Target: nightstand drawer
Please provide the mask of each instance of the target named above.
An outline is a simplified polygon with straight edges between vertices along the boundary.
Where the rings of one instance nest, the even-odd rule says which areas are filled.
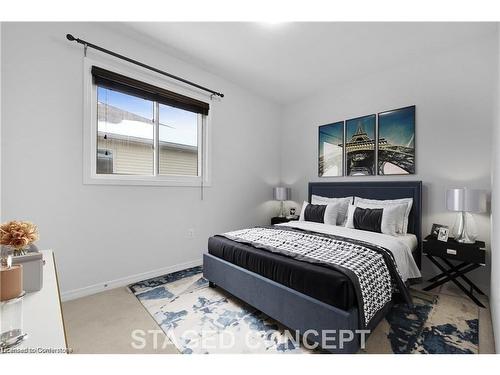
[[[485,264],[485,250],[477,247],[451,243],[450,242],[432,241],[424,241],[423,252],[429,255],[455,260],[481,264]]]

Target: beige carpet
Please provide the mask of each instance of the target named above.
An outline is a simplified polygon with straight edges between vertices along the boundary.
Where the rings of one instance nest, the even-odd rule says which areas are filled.
[[[90,296],[63,303],[63,310],[68,346],[76,353],[92,354],[96,353],[111,354],[120,354],[179,353],[174,345],[168,340],[163,332],[149,314],[137,300],[135,296],[126,288],[118,288]],[[141,330],[148,333],[145,347],[141,349],[132,348],[132,334],[133,330]],[[153,335],[157,335],[158,349],[153,349]]]
[[[177,349],[169,340],[134,295],[129,292],[127,288],[116,288],[102,293],[63,303],[63,310],[67,334],[68,344],[76,353],[135,353],[139,354],[152,353],[178,353]],[[479,353],[495,353],[489,307],[486,300],[487,309],[479,309]],[[384,336],[384,323],[383,321],[367,341],[367,351],[371,353],[388,353],[388,341]],[[441,290],[433,290],[432,293],[438,293],[441,299],[460,309],[462,299],[461,292],[452,286],[445,285]],[[132,343],[138,341],[132,339],[132,333],[135,329],[146,332],[145,347],[138,349],[133,347]],[[438,314],[435,321],[446,322],[446,316]],[[153,348],[153,343],[156,336],[158,350]]]

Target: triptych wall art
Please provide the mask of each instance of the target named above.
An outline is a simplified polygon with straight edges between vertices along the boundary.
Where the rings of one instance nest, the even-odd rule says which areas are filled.
[[[396,175],[415,174],[415,106],[402,108],[356,118],[319,126],[318,163],[318,172],[320,177],[377,175]]]

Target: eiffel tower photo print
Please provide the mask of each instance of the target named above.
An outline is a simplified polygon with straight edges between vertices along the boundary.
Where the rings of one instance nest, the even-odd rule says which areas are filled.
[[[376,175],[375,162],[375,134],[376,114],[366,116],[352,119],[346,121],[346,141],[345,145],[347,166],[346,169],[346,175],[351,176]]]
[[[378,175],[396,175],[415,174],[415,106],[412,106],[384,112],[378,114]]]

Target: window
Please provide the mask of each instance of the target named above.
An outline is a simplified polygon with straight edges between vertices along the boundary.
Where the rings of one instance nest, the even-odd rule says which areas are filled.
[[[112,168],[97,168],[97,174],[148,175],[154,175],[154,102],[142,99],[97,85],[97,149],[96,156],[99,167],[99,159],[103,159],[103,150],[105,156],[112,155]]]
[[[197,176],[199,173],[198,129],[201,122],[201,115],[165,105],[159,104],[159,174],[164,175],[186,175]]]
[[[91,89],[90,102],[92,116],[90,129],[92,138],[85,149],[93,155],[88,167],[90,171],[86,179],[86,183],[102,183],[172,185],[198,186],[202,183],[208,185],[207,168],[206,133],[209,105],[205,102],[131,77],[93,64],[87,63]]]

